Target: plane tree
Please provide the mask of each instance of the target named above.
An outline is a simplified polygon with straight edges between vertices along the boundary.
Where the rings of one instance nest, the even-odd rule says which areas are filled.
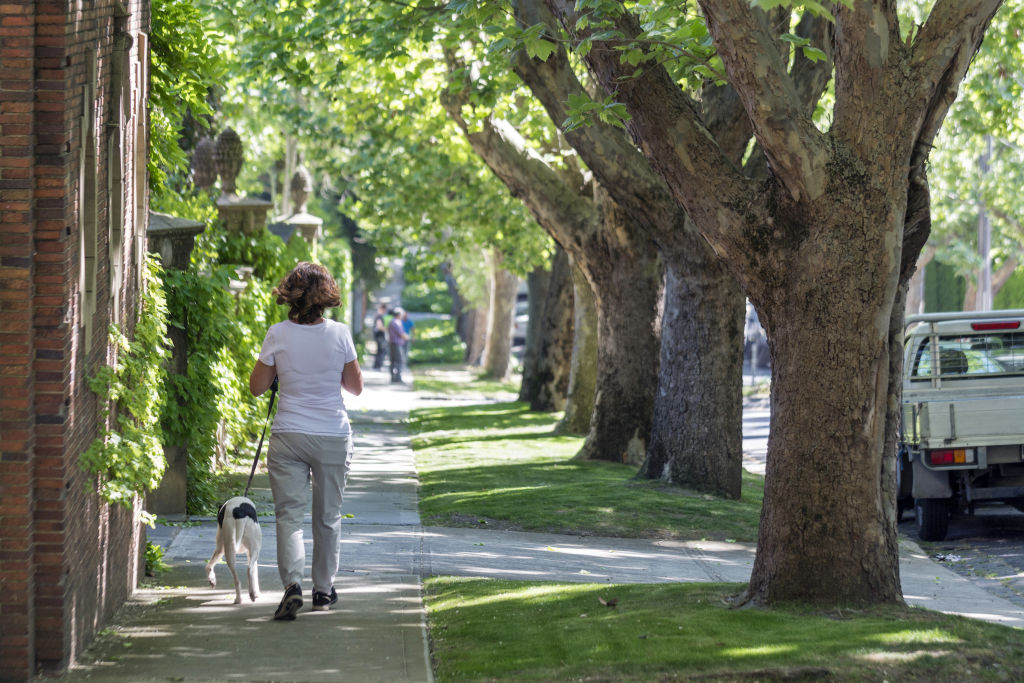
[[[597,115],[581,122],[573,107],[595,107],[558,35],[556,23],[543,0],[522,0],[512,3],[519,28],[528,34],[539,28],[551,47],[516,50],[512,62],[517,74],[543,104],[552,120],[566,122],[565,136],[620,206],[632,214],[657,244],[666,266],[666,286],[662,328],[660,371],[651,436],[640,475],[730,497],[739,497],[741,477],[741,367],[743,296],[734,279],[694,227],[661,178],[612,117],[607,122]],[[752,132],[733,89],[704,81],[700,99],[701,113],[735,163],[741,163]],[[792,67],[807,106],[812,110],[827,81],[828,70],[798,54]],[[697,70],[705,68],[703,60],[677,57],[661,63],[671,66],[677,80],[705,81]],[[694,13],[665,28],[689,31],[694,43],[708,43],[703,20]],[[821,39],[828,23],[809,16],[793,30],[806,40]],[[761,173],[757,155],[748,155],[746,173]],[[649,14],[644,20],[665,25],[664,18]],[[789,21],[789,13],[777,13],[776,20]]]
[[[828,128],[821,131],[803,106],[777,31],[773,31],[767,12],[745,0],[699,0],[725,79],[735,88],[767,164],[767,181],[753,180],[740,171],[702,119],[692,98],[657,62],[657,50],[643,40],[644,28],[622,3],[609,0],[547,0],[584,51],[588,68],[606,92],[628,111],[627,128],[694,223],[737,278],[757,308],[767,333],[773,368],[772,407],[764,503],[754,566],[745,599],[756,604],[796,600],[830,604],[901,602],[895,522],[894,451],[888,439],[898,399],[898,370],[890,362],[901,324],[906,282],[929,229],[929,200],[925,161],[943,120],[1000,0],[936,0],[924,24],[902,31],[895,1],[845,2],[834,5],[834,99]],[[795,4],[774,0],[755,3],[767,6]]]

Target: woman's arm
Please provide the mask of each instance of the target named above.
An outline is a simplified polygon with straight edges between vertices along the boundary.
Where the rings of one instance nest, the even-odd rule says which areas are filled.
[[[360,395],[363,389],[363,379],[360,367],[357,360],[353,360],[344,365],[341,380],[341,384],[344,389],[356,396]]]
[[[258,397],[268,390],[276,377],[276,368],[265,364],[261,361],[257,360],[250,376],[249,385],[250,390],[253,395]]]

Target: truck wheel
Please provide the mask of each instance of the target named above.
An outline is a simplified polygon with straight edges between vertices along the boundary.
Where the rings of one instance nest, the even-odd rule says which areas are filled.
[[[896,520],[897,524],[898,523],[902,522],[902,519],[905,512],[912,507],[912,501],[908,501],[904,499],[897,499]]]
[[[907,447],[901,445],[898,451],[897,458],[897,499],[896,522],[899,523],[902,519],[904,512],[913,508],[914,504],[912,496],[912,482],[913,470],[910,462]]]
[[[915,507],[917,522],[917,528],[919,539],[926,541],[940,541],[945,539],[948,531],[948,521],[949,513],[947,501],[943,499],[915,499]]]

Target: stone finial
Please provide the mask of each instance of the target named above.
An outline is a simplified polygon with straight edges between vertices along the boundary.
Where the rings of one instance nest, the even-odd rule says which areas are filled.
[[[216,152],[216,145],[213,139],[208,136],[205,136],[197,142],[192,159],[193,181],[196,187],[206,190],[212,187],[216,183],[218,172],[215,158]]]
[[[313,190],[313,179],[311,174],[305,167],[300,165],[296,170],[291,179],[290,184],[291,199],[294,206],[293,210],[295,214],[305,213],[307,210],[307,201]]]
[[[215,150],[215,157],[216,167],[221,179],[221,190],[223,195],[236,195],[236,179],[240,171],[243,159],[243,152],[241,139],[233,129],[227,127],[217,138]]]

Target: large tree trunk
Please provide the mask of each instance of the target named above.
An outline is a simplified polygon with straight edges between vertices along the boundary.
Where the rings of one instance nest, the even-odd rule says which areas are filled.
[[[666,264],[665,304],[661,335],[661,360],[650,442],[639,476],[661,480],[705,492],[736,499],[740,497],[742,474],[742,332],[745,309],[743,295],[731,274],[705,249],[694,249],[680,254],[662,251]]]
[[[597,121],[565,132],[566,140],[577,150],[604,189],[658,245],[668,268],[676,273],[667,277],[669,286],[683,291],[665,293],[661,341],[660,372],[655,399],[650,442],[641,475],[715,494],[738,497],[741,486],[741,329],[734,318],[742,306],[742,296],[732,277],[727,275],[694,225],[688,221],[663,180],[621,129]],[[531,58],[524,50],[515,55],[515,70],[543,104],[553,122],[564,121],[569,115],[566,103],[575,96],[586,96],[564,49],[559,48],[544,60]],[[727,140],[723,147],[739,163],[751,133],[738,98],[727,88],[710,88],[703,101],[708,129]],[[524,27],[544,23],[557,33],[554,18],[541,0],[519,0],[513,4],[519,24]],[[716,291],[721,282],[726,290]]]
[[[541,317],[548,294],[552,263],[546,266],[536,267],[526,278],[528,296],[527,309],[529,322],[527,326],[522,361],[522,377],[519,394],[517,400],[530,403],[536,395],[538,388],[538,367],[540,359],[540,348],[542,332],[542,324]],[[516,316],[519,309],[517,294]]]
[[[489,317],[489,307],[478,307],[467,310],[464,314],[466,335],[468,339],[466,344],[465,363],[472,366],[479,366],[483,363],[485,347],[488,337],[487,333]]]
[[[937,249],[933,246],[928,246],[922,250],[909,281],[905,298],[906,302],[905,309],[907,315],[924,313],[924,294],[926,266],[932,261]]]
[[[546,412],[558,411],[565,409],[568,392],[573,344],[573,290],[568,255],[559,246],[552,258],[551,272],[547,273],[545,295],[540,304],[534,307],[531,300],[528,336],[537,331],[537,337],[533,376],[528,386],[524,368],[524,378],[519,400],[529,401],[531,410]],[[531,297],[537,288],[530,286]]]
[[[789,265],[780,280],[749,292],[766,328],[772,361],[771,421],[763,506],[757,554],[746,598],[755,602],[800,601],[901,602],[892,478],[880,476],[892,468],[884,453],[890,384],[890,331],[900,263],[900,245],[879,245],[879,233],[864,226],[881,226],[882,233],[901,233],[906,197],[889,193],[879,196],[828,200],[829,212],[807,217],[819,229],[787,257]],[[842,287],[821,287],[821,280],[842,283]]]
[[[502,255],[495,249],[491,256],[490,316],[485,354],[485,376],[496,379],[503,380],[508,376],[510,368],[512,325],[513,327],[516,296],[519,281],[517,276],[504,268]]]
[[[1010,257],[997,271],[990,276],[991,290],[989,300],[994,301],[995,297],[1007,282],[1017,267],[1019,260],[1015,257]],[[976,276],[967,278],[967,283],[962,310],[967,311],[978,310],[978,297],[979,278]]]
[[[596,304],[591,287],[581,269],[575,266],[571,257],[569,261],[573,290],[574,330],[568,391],[564,416],[554,431],[560,434],[586,435],[589,430],[594,407],[597,377],[597,357],[598,337]]]
[[[588,257],[581,266],[593,286],[597,311],[598,331],[597,390],[590,432],[576,459],[596,459],[640,465],[645,455],[649,437],[657,379],[660,342],[660,310],[663,288],[663,269],[655,244],[633,225],[633,218],[627,215],[606,194],[598,190],[605,228],[587,249]]]
[[[460,293],[456,277],[452,271],[452,267],[450,262],[445,262],[440,267],[440,271],[445,283],[452,302],[450,312],[451,317],[456,327],[456,333],[464,342],[468,342],[465,327],[466,320],[464,314],[465,302]]]
[[[650,427],[658,359],[656,312],[661,280],[655,248],[632,215],[627,217],[609,201],[599,201],[580,192],[587,184],[578,176],[570,178],[530,152],[522,137],[507,122],[491,119],[478,128],[470,126],[461,113],[472,87],[468,85],[460,92],[447,91],[441,98],[450,115],[465,133],[473,148],[516,197],[521,198],[542,227],[573,257],[593,287],[598,310],[599,367],[595,400],[595,413],[585,445],[577,457],[641,463]],[[451,52],[447,56],[452,72],[470,74]]]

